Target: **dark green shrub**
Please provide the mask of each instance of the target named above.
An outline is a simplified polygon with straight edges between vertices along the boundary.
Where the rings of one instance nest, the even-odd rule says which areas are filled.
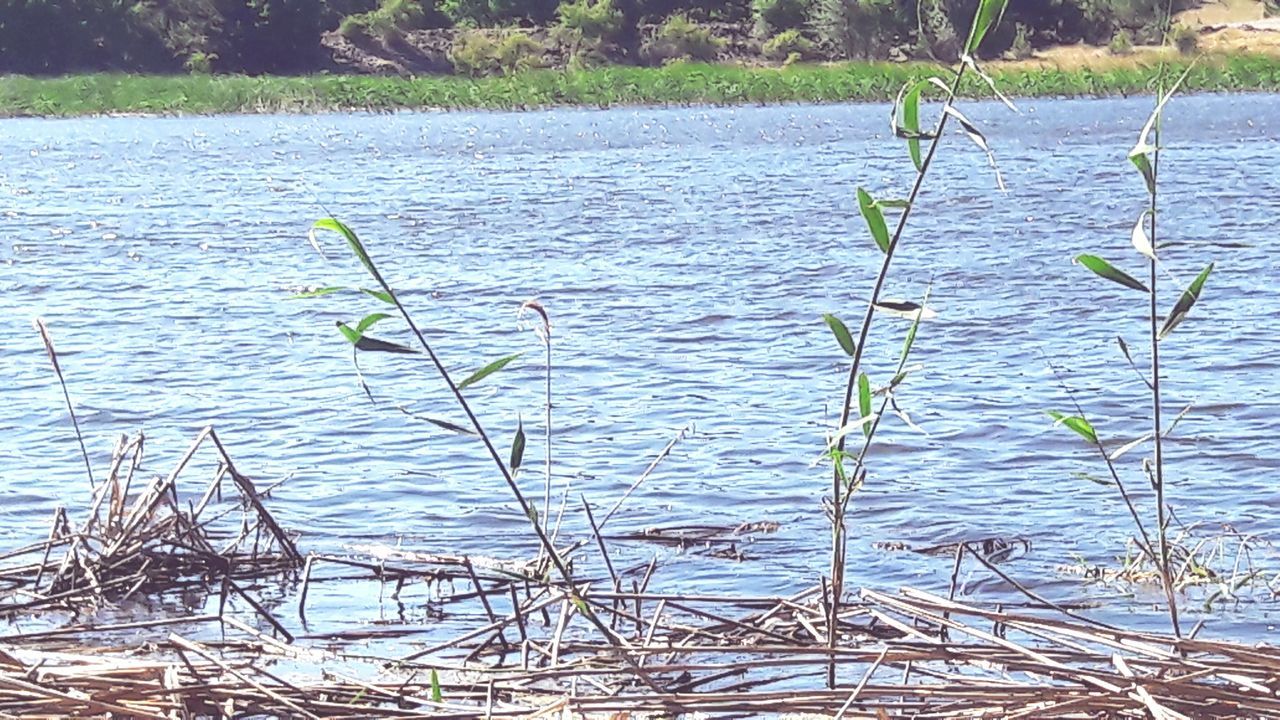
[[[907,28],[912,26],[900,15],[894,0],[817,0],[813,10],[814,27],[820,38],[837,52],[847,58],[869,58],[886,56],[890,48],[906,39]]]
[[[453,24],[463,27],[482,27],[519,21],[527,21],[538,24],[549,24],[555,16],[559,0],[441,0],[439,9]]]
[[[789,60],[788,64],[812,57],[814,53],[814,44],[801,34],[799,30],[792,29],[781,32],[764,43],[762,47],[762,54],[771,60],[782,61]],[[791,59],[794,54],[795,58]]]
[[[707,62],[715,60],[724,46],[724,41],[713,34],[712,30],[693,21],[687,15],[679,14],[670,17],[660,26],[646,44],[644,52],[650,60],[660,62],[684,58]]]
[[[577,32],[582,39],[612,41],[622,29],[623,13],[614,6],[613,0],[571,0],[561,3],[557,10],[559,21],[558,27]]]
[[[1133,50],[1133,41],[1132,34],[1126,29],[1118,29],[1107,46],[1111,54],[1122,56],[1132,54]]]
[[[498,45],[498,61],[501,72],[505,74],[512,74],[541,66],[546,49],[543,45],[523,32],[515,32],[505,37]]]
[[[399,38],[402,32],[422,27],[426,18],[426,13],[421,4],[415,0],[382,0],[380,6],[368,12],[350,15],[344,18],[339,25],[338,32],[345,37],[352,39],[363,35],[378,38],[386,42]]]
[[[802,27],[808,18],[810,0],[752,0],[752,10],[756,21],[757,31],[761,35],[773,34]]]
[[[450,52],[450,59],[458,73],[476,76],[499,74],[511,74],[539,66],[546,50],[543,46],[523,32],[514,32],[502,37],[496,37],[492,34],[477,30],[464,32],[455,39]]]
[[[205,75],[213,73],[213,65],[218,55],[195,51],[184,60],[183,66],[189,73],[199,75]]]

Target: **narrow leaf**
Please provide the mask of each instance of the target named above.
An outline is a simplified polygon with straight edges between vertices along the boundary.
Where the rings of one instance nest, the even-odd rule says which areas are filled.
[[[356,334],[362,335],[371,327],[375,324],[392,316],[384,313],[373,313],[360,320],[355,329]]]
[[[1152,383],[1137,366],[1132,357],[1128,345],[1121,336],[1117,336],[1117,341],[1123,356],[1126,360],[1131,368],[1146,385],[1151,389]]]
[[[860,210],[877,245],[883,253],[889,253],[890,237],[881,209],[877,206],[872,198],[863,188],[858,187],[857,194]]]
[[[965,44],[965,54],[973,54],[981,44],[990,30],[1000,22],[1006,6],[1006,0],[980,0],[979,5],[972,24],[969,36]]]
[[[422,415],[413,412],[402,406],[395,406],[399,411],[408,416],[418,420],[424,421],[446,430],[457,433],[467,435],[475,435],[474,431],[449,421]]]
[[[972,55],[966,54],[962,56],[961,61],[983,80],[993,94],[1010,110],[1015,113],[1019,113],[1018,109],[1009,98],[1000,91],[992,78],[985,71],[981,69]]]
[[[825,459],[833,457],[834,453],[839,452],[836,447],[840,439],[852,432],[866,426],[875,421],[878,415],[874,413],[858,419],[852,420],[847,424],[839,429],[827,439],[827,446],[823,453],[815,460],[811,467]]]
[[[338,285],[333,287],[327,287],[309,291],[298,293],[287,298],[293,300],[300,299],[308,299],[327,295],[347,289]]]
[[[1147,154],[1143,153],[1139,154],[1130,154],[1129,159],[1139,171],[1143,177],[1149,193],[1155,193],[1155,176],[1153,167]]]
[[[361,288],[362,292],[375,298],[389,305],[395,305],[396,303],[390,294],[382,291]]]
[[[936,311],[913,302],[908,301],[882,300],[874,305],[876,309],[887,314],[912,320],[930,320],[937,317]]]
[[[1092,443],[1098,443],[1098,439],[1096,433],[1089,422],[1085,418],[1076,416],[1067,416],[1061,413],[1050,411],[1048,414],[1055,419],[1055,425],[1064,425]]]
[[[1145,230],[1146,219],[1150,214],[1150,210],[1146,210],[1139,217],[1133,227],[1131,235],[1131,241],[1135,249],[1141,254],[1154,261],[1157,259],[1155,251]]]
[[[1149,292],[1148,288],[1138,280],[1124,272],[1119,270],[1103,259],[1093,255],[1083,254],[1076,257],[1073,262],[1084,266],[1099,276],[1129,288],[1145,292]]]
[[[1167,93],[1163,94],[1142,129],[1135,145],[1129,152],[1128,157],[1143,176],[1149,193],[1155,193],[1155,174],[1149,157],[1156,149],[1150,142],[1151,133],[1158,122],[1166,104],[1176,93],[1196,63],[1192,63],[1184,71]]]
[[[341,333],[345,336],[348,341],[354,345],[360,341],[362,335],[339,320],[336,324]]]
[[[1210,263],[1197,277],[1188,289],[1183,292],[1160,331],[1158,337],[1162,340],[1185,319],[1190,310],[1198,300],[1206,280],[1214,268],[1215,263]]]
[[[900,358],[899,367],[904,366],[909,356],[916,338],[920,322],[923,320],[926,313],[925,307],[927,303],[932,290],[931,285],[926,291],[920,310],[916,311],[911,326],[905,339]]]
[[[875,201],[876,205],[881,208],[902,209],[908,209],[911,205],[906,199],[880,199]]]
[[[866,373],[861,373],[858,379],[859,407],[860,413],[863,418],[871,417],[871,392],[869,379]],[[864,435],[869,436],[871,431],[871,425],[866,423],[863,427]]]
[[[903,102],[903,129],[914,136],[908,138],[908,148],[913,164],[917,171],[921,170],[923,166],[920,138],[919,105],[923,84],[918,82],[907,93]]]
[[[1114,461],[1143,443],[1151,439],[1152,433],[1148,433],[1118,448],[1108,455],[1108,459]]]
[[[312,245],[319,251],[320,247],[316,237],[316,230],[328,230],[339,234],[346,240],[350,248],[370,274],[376,279],[381,280],[380,276],[362,243],[354,232],[347,225],[333,218],[323,218],[314,223],[309,233],[309,239]]]
[[[994,153],[991,149],[983,133],[962,113],[952,105],[946,105],[943,110],[958,122],[970,140],[986,154],[989,164],[995,172],[998,186],[1002,192],[1007,190],[996,162]]]
[[[520,467],[522,463],[526,444],[526,436],[523,429],[522,420],[518,421],[518,429],[511,448],[509,467],[512,473],[516,472]]]
[[[523,353],[516,353],[493,362],[478,370],[458,384],[458,390],[462,390],[479,382],[489,376],[503,369],[512,362],[520,357]]]
[[[431,689],[431,698],[434,703],[441,703],[443,699],[441,684],[437,670],[433,669],[432,668],[430,677]]]
[[[835,336],[841,348],[848,356],[853,357],[856,352],[855,344],[848,328],[841,320],[831,314],[824,314],[823,318]]]
[[[357,350],[372,352],[382,352],[404,354],[413,354],[419,352],[412,348],[366,336],[338,320],[336,325],[349,342],[353,344]]]

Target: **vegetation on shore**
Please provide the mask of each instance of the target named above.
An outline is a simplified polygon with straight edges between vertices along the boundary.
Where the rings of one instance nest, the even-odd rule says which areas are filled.
[[[819,65],[797,64],[782,68],[677,63],[658,68],[616,66],[581,70],[533,70],[510,76],[482,77],[434,76],[415,77],[314,75],[297,77],[84,75],[53,78],[7,77],[0,85],[0,116],[73,116],[134,113],[185,114],[316,112],[356,109],[379,111],[402,109],[515,109],[555,106],[586,106],[785,103],[794,102],[890,101],[903,85],[936,73],[936,66],[923,63],[858,63]],[[1156,61],[1136,57],[1110,58],[1105,66],[1067,69],[1028,63],[990,64],[989,73],[1007,95],[1030,97],[1124,95],[1152,92],[1161,72]],[[1203,56],[1186,77],[1184,92],[1280,91],[1280,58],[1260,55]],[[981,80],[972,77],[961,86],[961,96],[988,97],[991,91]],[[1183,72],[1192,61],[1172,56],[1165,59],[1165,72]]]
[[[494,60],[502,61],[504,52],[520,48],[532,63],[555,66],[658,65],[677,57],[706,60],[784,58],[936,60],[956,62],[976,0],[329,0],[0,0],[0,73],[53,74],[92,72],[295,74],[350,68],[339,51],[353,47],[377,55],[436,55],[436,72],[470,73],[476,64],[455,62],[489,39]],[[1026,57],[1033,49],[1082,42],[1096,46],[1156,43],[1175,12],[1195,6],[1198,0],[1057,0],[1015,4],[982,48],[983,57]],[[492,71],[507,70],[497,61]]]

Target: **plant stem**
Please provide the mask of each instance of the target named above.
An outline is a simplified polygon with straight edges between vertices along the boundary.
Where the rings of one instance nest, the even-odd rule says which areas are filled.
[[[70,396],[60,366],[55,349],[50,337],[43,319],[37,318],[33,324],[40,334],[45,348],[60,385],[79,445],[87,476],[92,490],[97,487],[93,476],[91,464]]]
[[[1157,537],[1159,548],[1161,577],[1166,597],[1171,624],[1175,637],[1181,639],[1178,611],[1171,573],[1167,534],[1164,488],[1162,433],[1162,419],[1158,325],[1157,261],[1153,259],[1149,261],[1149,310],[1152,377],[1151,388],[1153,415],[1154,464],[1157,521]],[[1153,252],[1157,245],[1157,190],[1160,156],[1161,119],[1157,117],[1154,129],[1154,147],[1152,165],[1152,186],[1150,195],[1150,241]]]
[[[624,642],[611,631],[579,593],[570,569],[556,549],[542,524],[537,520],[535,507],[530,503],[515,481],[513,473],[508,467],[459,388],[402,303],[398,295],[380,273],[365,249],[361,246],[366,268],[393,303],[421,345],[483,443],[536,535],[541,545],[562,578],[574,605],[618,651],[620,655],[642,681],[657,693],[661,690],[624,647]]]
[[[952,82],[926,154],[917,173],[903,210],[899,217],[872,290],[854,348],[854,357],[849,371],[845,396],[838,429],[848,424],[863,353],[878,301],[897,247],[945,131],[949,115],[945,110],[953,104],[966,68],[961,63]],[[830,570],[831,596],[828,606],[828,648],[835,649],[838,638],[838,618],[840,599],[842,594],[845,565],[845,548],[844,507],[848,500],[842,498],[842,477],[838,469],[833,472],[833,532]],[[828,665],[828,686],[835,687],[835,664]],[[836,449],[838,453],[844,453],[847,434],[840,438]],[[857,477],[859,471],[855,470],[853,477]]]

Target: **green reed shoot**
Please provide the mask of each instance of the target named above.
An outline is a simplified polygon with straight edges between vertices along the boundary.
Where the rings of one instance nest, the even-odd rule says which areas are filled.
[[[514,478],[523,462],[526,437],[521,419],[506,462],[463,393],[465,388],[504,368],[519,356],[508,356],[488,364],[461,382],[456,382],[433,347],[428,341],[392,286],[380,272],[363,243],[352,229],[334,218],[324,218],[314,223],[309,236],[312,246],[323,255],[317,236],[319,231],[333,232],[341,236],[349,248],[378,286],[377,290],[363,292],[395,307],[399,316],[408,327],[465,416],[472,432],[480,439],[538,540],[541,552],[545,554],[564,583],[572,604],[612,644],[619,647],[622,642],[608,627],[586,601],[574,581],[570,567],[549,536],[536,508],[528,499]],[[361,342],[370,339],[363,333],[377,323],[390,317],[385,313],[374,313],[364,317],[354,328],[343,328],[343,333],[357,350],[361,350]],[[629,653],[619,653],[640,679],[656,691],[661,691]],[[326,287],[321,295],[338,290]]]
[[[1132,518],[1139,536],[1135,541],[1139,548],[1158,568],[1174,635],[1181,638],[1181,633],[1168,534],[1169,521],[1165,482],[1166,465],[1162,443],[1181,417],[1181,413],[1167,429],[1163,423],[1163,402],[1161,386],[1161,345],[1187,316],[1200,297],[1214,264],[1208,264],[1182,292],[1162,323],[1159,314],[1159,271],[1161,266],[1158,235],[1159,204],[1158,187],[1161,148],[1160,143],[1161,123],[1165,107],[1187,76],[1185,72],[1168,91],[1158,94],[1156,105],[1127,158],[1141,175],[1147,195],[1146,207],[1141,210],[1130,234],[1130,241],[1134,251],[1147,261],[1148,275],[1146,284],[1096,255],[1082,254],[1074,260],[1098,276],[1131,290],[1145,294],[1150,358],[1150,376],[1143,378],[1151,397],[1151,432],[1109,453],[1078,404],[1075,417],[1052,412],[1055,421],[1083,437],[1099,451]],[[1114,464],[1119,457],[1148,441],[1153,445],[1152,455],[1142,460],[1142,471],[1151,487],[1156,505],[1154,543]],[[1128,344],[1118,337],[1121,353],[1136,370]]]
[[[856,338],[836,315],[823,316],[842,350],[851,358],[839,422],[824,454],[833,462],[831,510],[832,536],[828,609],[828,644],[833,649],[838,642],[838,616],[843,589],[846,560],[845,519],[850,498],[865,480],[865,461],[881,417],[889,406],[911,426],[909,419],[896,405],[892,392],[908,375],[907,364],[920,322],[928,313],[924,304],[882,302],[881,295],[888,277],[890,266],[950,119],[955,121],[995,167],[994,158],[984,135],[954,104],[968,70],[973,72],[1002,100],[993,80],[977,65],[974,55],[989,31],[999,23],[1006,7],[1006,0],[980,0],[960,62],[949,82],[935,75],[905,83],[899,91],[890,118],[895,137],[906,141],[916,176],[906,200],[877,199],[864,188],[857,189],[858,208],[883,258]],[[874,413],[870,378],[862,370],[863,353],[874,317],[878,313],[903,314],[912,319],[895,375],[884,389],[879,411]],[[926,92],[941,91],[943,105],[932,131],[923,131],[920,125],[920,99]],[[846,450],[848,435],[860,429],[864,441],[856,454]],[[884,210],[901,210],[891,233]],[[828,684],[835,686],[835,664],[828,665]],[[929,142],[927,151],[921,152],[924,141]],[[858,417],[852,418],[856,400]],[[997,182],[1004,188],[997,169]]]

